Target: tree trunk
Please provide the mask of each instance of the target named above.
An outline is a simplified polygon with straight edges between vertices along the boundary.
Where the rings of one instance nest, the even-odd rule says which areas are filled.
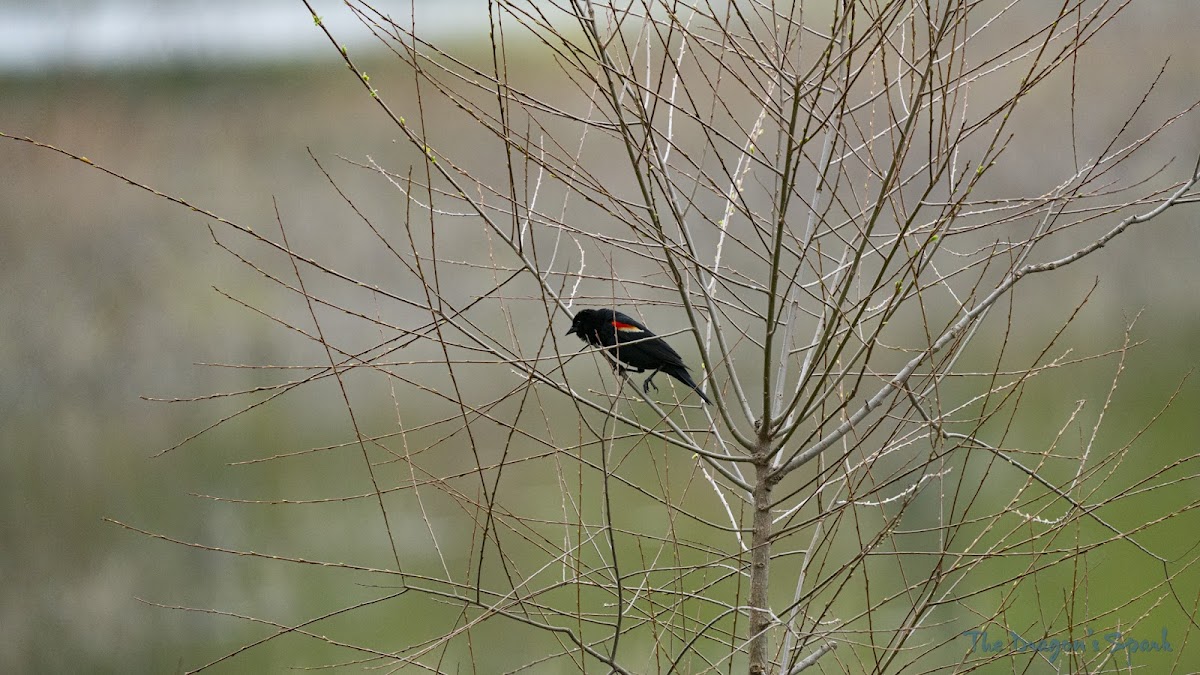
[[[769,478],[770,470],[769,461],[764,455],[761,462],[756,462],[756,477],[753,493],[753,503],[754,509],[751,554],[750,591],[749,674],[754,675],[767,675],[770,671],[770,662],[768,654],[769,640],[768,633],[771,623],[768,600],[768,584],[772,526],[770,507],[773,482]]]

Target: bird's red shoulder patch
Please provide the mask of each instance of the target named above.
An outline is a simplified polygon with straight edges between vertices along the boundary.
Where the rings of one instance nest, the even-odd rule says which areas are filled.
[[[633,332],[639,332],[643,330],[636,326],[626,323],[614,320],[612,323],[616,330],[620,331]]]

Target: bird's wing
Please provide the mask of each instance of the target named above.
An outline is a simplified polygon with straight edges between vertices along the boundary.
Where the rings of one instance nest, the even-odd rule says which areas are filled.
[[[655,360],[661,362],[666,366],[676,366],[687,370],[680,355],[664,340],[660,338],[650,340],[640,343],[648,355]]]
[[[611,317],[612,323],[617,330],[629,333],[634,329],[646,333],[650,336],[654,335],[645,325],[633,318],[621,312],[613,310]]]
[[[648,339],[658,337],[642,323],[623,313],[613,310],[612,321],[618,342],[636,342],[643,349],[646,356],[665,365],[685,367],[682,358],[671,346],[661,339]]]

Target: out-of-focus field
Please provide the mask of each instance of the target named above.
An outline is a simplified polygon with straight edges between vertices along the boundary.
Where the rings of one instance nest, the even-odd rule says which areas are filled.
[[[345,409],[335,387],[317,387],[219,429],[161,457],[151,458],[235,409],[227,400],[154,404],[138,397],[197,397],[274,381],[252,371],[198,367],[193,363],[319,363],[320,351],[213,290],[213,286],[264,307],[297,309],[295,297],[262,282],[256,273],[212,244],[207,219],[46,150],[6,141],[0,144],[0,591],[0,672],[163,672],[194,667],[273,630],[241,620],[154,607],[154,603],[245,613],[288,624],[355,599],[331,596],[320,571],[205,552],[143,536],[102,520],[110,518],[189,541],[241,548],[388,563],[369,504],[279,508],[218,503],[195,495],[245,497],[353,494],[363,490],[362,466],[338,459],[229,468],[225,463],[347,440]],[[371,172],[350,168],[335,155],[402,168],[416,161],[355,78],[330,57],[328,61],[253,70],[63,74],[0,82],[0,131],[52,143],[235,222],[275,234],[275,203],[288,229],[310,250],[324,250],[331,261],[387,283],[380,256],[308,155],[308,149],[374,214],[403,208],[403,198]],[[1121,238],[1071,273],[1029,284],[1019,298],[1022,311],[1038,317],[1043,298],[1055,301],[1046,321],[1062,321],[1063,298],[1080,299],[1098,277],[1099,288],[1063,341],[1086,353],[1119,347],[1124,325],[1141,312],[1133,336],[1148,343],[1131,355],[1099,441],[1118,446],[1133,436],[1200,361],[1200,209],[1188,206]],[[1200,47],[1194,42],[1196,11],[1183,3],[1158,17],[1125,18],[1095,59],[1111,61],[1111,91],[1138,91],[1155,76],[1164,54],[1174,54],[1167,77],[1147,106],[1146,119],[1162,119],[1200,95]],[[1200,384],[1188,381],[1170,411],[1133,446],[1131,463],[1164,464],[1197,451],[1200,434]],[[1115,364],[1111,362],[1029,403],[1046,409],[1044,428],[1027,430],[1028,438],[1046,439],[1084,395],[1096,412]],[[1135,101],[1104,98],[1104,87],[1082,82],[1076,122],[1084,139],[1110,133]],[[287,637],[238,658],[235,672],[266,672],[320,658],[314,642]],[[385,58],[371,64],[372,83],[411,115],[411,77]],[[1193,118],[1170,136],[1178,143],[1154,158],[1191,166],[1200,147],[1200,127]],[[1051,178],[1010,158],[997,180],[1019,195],[1044,189]],[[365,632],[382,646],[412,627],[412,618],[380,609]],[[519,61],[514,77],[553,89],[554,70],[534,53]],[[1063,125],[1041,124],[1032,113],[1018,133],[1031,144]],[[449,155],[473,153],[467,139],[444,133],[442,149]],[[1195,532],[1156,530],[1148,541],[1195,537]],[[444,102],[428,97],[426,115],[437,120]],[[474,234],[456,245],[485,246]],[[239,241],[225,229],[222,241]]]

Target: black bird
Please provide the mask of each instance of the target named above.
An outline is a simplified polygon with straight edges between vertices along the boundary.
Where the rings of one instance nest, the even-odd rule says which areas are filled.
[[[583,309],[575,315],[567,335],[575,334],[583,341],[597,347],[602,347],[628,368],[620,369],[639,373],[651,371],[642,388],[646,394],[652,386],[657,390],[657,386],[652,384],[652,377],[661,371],[690,387],[707,403],[712,404],[692,378],[680,355],[662,339],[658,337],[643,324],[623,313],[612,309]]]

